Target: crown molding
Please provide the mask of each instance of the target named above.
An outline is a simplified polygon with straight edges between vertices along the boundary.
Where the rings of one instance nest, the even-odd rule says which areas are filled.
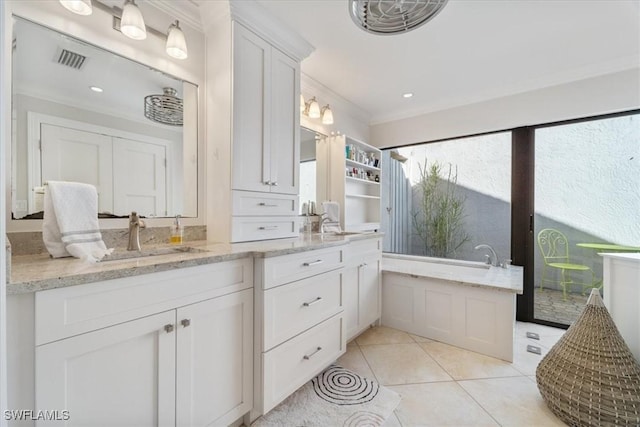
[[[276,18],[263,7],[254,0],[229,0],[231,15],[232,19],[246,26],[263,38],[299,62],[311,54],[316,49],[300,35],[285,24]]]
[[[192,0],[183,0],[178,2],[169,0],[149,0],[147,3],[155,7],[161,11],[177,19],[182,23],[186,24],[202,33],[203,31],[203,27],[200,15],[200,8],[198,4]]]

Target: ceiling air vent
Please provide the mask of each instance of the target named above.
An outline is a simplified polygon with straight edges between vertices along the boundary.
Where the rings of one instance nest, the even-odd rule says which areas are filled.
[[[62,65],[70,67],[75,69],[80,70],[84,64],[86,57],[80,54],[65,49],[61,49],[57,62]]]

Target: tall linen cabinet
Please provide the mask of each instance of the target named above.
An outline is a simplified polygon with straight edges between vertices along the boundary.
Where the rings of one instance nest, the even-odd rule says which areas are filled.
[[[217,241],[236,242],[272,239],[298,236],[299,231],[298,201],[299,179],[300,61],[314,49],[298,36],[278,27],[243,2],[229,2],[227,11],[222,4],[211,3],[211,25],[207,34],[207,75],[208,79],[207,126],[208,153],[207,186],[208,239]],[[226,11],[228,22],[223,18]]]

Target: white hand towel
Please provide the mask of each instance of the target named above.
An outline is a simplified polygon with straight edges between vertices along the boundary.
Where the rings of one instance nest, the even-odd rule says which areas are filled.
[[[57,258],[61,257],[72,256],[94,262],[111,253],[112,249],[107,249],[99,229],[98,216],[98,198],[96,189],[93,185],[71,182],[49,181],[45,193],[44,201],[43,236],[44,243],[52,257]]]
[[[322,204],[323,211],[327,216],[327,221],[332,222],[340,222],[340,206],[337,202],[327,201],[323,201]]]

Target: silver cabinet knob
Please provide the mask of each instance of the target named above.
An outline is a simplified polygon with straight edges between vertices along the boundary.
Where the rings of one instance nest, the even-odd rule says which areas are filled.
[[[164,331],[165,329],[166,333],[170,333],[173,332],[174,328],[174,325],[172,324],[168,324],[164,326]]]
[[[188,327],[190,324],[190,319],[182,319],[181,321],[181,325],[184,327]]]

